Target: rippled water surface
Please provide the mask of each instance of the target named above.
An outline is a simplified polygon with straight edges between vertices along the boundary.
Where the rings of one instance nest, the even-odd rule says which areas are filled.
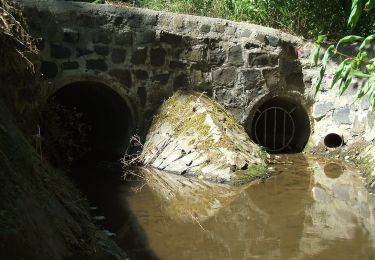
[[[119,181],[119,175],[109,174],[104,178],[99,178],[98,182],[90,182],[84,189],[90,200],[98,206],[97,214],[106,215],[106,220],[99,224],[115,233],[115,240],[134,259],[348,259],[375,259],[375,197],[366,191],[356,170],[334,161],[305,158],[302,154],[275,156],[270,169],[276,174],[264,182],[252,185],[243,190],[239,190],[230,203],[217,205],[215,214],[201,221],[188,211],[185,214],[189,217],[180,219],[171,216],[170,211],[165,210],[165,203],[155,191],[141,182],[131,182]]]

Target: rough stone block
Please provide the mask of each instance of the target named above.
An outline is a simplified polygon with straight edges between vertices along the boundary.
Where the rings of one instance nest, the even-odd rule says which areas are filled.
[[[332,117],[334,121],[340,124],[351,124],[352,122],[349,116],[350,112],[350,108],[346,106],[347,107],[341,107],[334,110],[333,115]]]
[[[160,41],[163,42],[175,45],[177,44],[181,44],[183,41],[183,40],[182,36],[177,35],[162,31],[160,34]]]
[[[256,41],[259,42],[264,43],[266,40],[266,38],[264,34],[259,32],[252,32],[250,38],[251,36],[251,39]]]
[[[189,85],[190,87],[190,83],[189,76],[186,74],[179,74],[174,80],[173,84],[173,88],[174,90],[181,89],[188,89]]]
[[[53,62],[47,61],[45,61],[41,63],[40,71],[41,71],[43,79],[50,79],[56,77],[58,73],[58,66]]]
[[[112,49],[111,58],[113,63],[115,63],[115,64],[124,62],[126,57],[126,50],[121,48],[114,48]]]
[[[158,15],[155,15],[149,14],[143,18],[143,22],[145,25],[149,25],[154,26],[157,24],[158,20]]]
[[[250,53],[248,58],[250,67],[256,67],[271,66],[275,66],[277,65],[278,57],[274,55],[265,53]]]
[[[135,65],[137,65],[144,64],[146,60],[147,56],[147,48],[145,47],[138,47],[133,53],[131,59],[131,63]]]
[[[76,50],[76,57],[79,57],[89,55],[95,52],[92,50],[90,50],[78,48]]]
[[[148,72],[144,70],[136,70],[134,71],[133,72],[133,73],[136,79],[141,80],[147,80],[149,77]]]
[[[207,59],[207,53],[206,49],[202,46],[194,46],[188,53],[186,59],[187,57],[187,60],[195,62],[201,62]]]
[[[75,61],[71,61],[73,62],[65,62],[61,64],[62,71],[63,70],[75,70],[79,68],[79,63]]]
[[[135,27],[133,28],[140,27],[143,25],[143,16],[139,14],[132,14],[128,19],[127,24],[131,27]]]
[[[266,38],[266,42],[271,46],[275,47],[279,46],[280,42],[280,38],[277,37],[272,35],[267,35]]]
[[[242,66],[244,63],[242,51],[242,49],[241,45],[237,45],[230,47],[228,51],[228,63],[237,66]]]
[[[73,43],[77,43],[79,40],[79,32],[75,30],[67,28],[64,28],[63,31],[63,40],[64,42]]]
[[[110,43],[112,39],[110,33],[106,31],[94,31],[92,34],[92,39],[93,43],[99,43],[108,44]]]
[[[245,69],[247,70],[242,70],[240,75],[241,79],[241,80],[246,87],[248,89],[256,88],[254,87],[259,86],[261,81],[263,80],[262,77],[261,71],[257,69]]]
[[[209,64],[214,65],[220,66],[221,65],[225,62],[226,56],[226,54],[223,48],[220,46],[214,43],[211,43],[209,48],[208,55],[208,60]]]
[[[224,33],[225,31],[225,25],[223,24],[214,24],[213,29],[214,32],[220,33]]]
[[[120,16],[116,16],[113,20],[114,27],[115,26],[119,26],[123,23],[124,19],[124,17]]]
[[[289,90],[293,90],[298,91],[301,93],[303,93],[305,89],[305,85],[303,81],[304,74],[303,76],[302,72],[295,72],[297,73],[293,73],[286,75],[285,79],[286,85],[287,85]]]
[[[313,108],[312,115],[314,119],[318,120],[325,116],[333,107],[333,103],[331,102],[319,101],[321,102],[316,102],[313,106]]]
[[[220,68],[212,72],[212,75],[213,83],[216,87],[216,85],[225,86],[233,86],[237,76],[236,69],[233,67],[229,67],[225,68]]]
[[[278,88],[280,84],[280,73],[278,69],[265,69],[262,71],[263,75],[263,76],[266,81],[267,86],[271,88]]]
[[[228,27],[226,33],[226,34],[230,35],[234,35],[237,29],[236,27]]]
[[[106,71],[108,70],[108,66],[106,62],[102,59],[91,59],[86,61],[86,68],[89,70]]]
[[[71,52],[70,49],[65,47],[61,45],[51,44],[50,47],[50,55],[52,58],[61,59],[65,59],[70,57],[71,56]]]
[[[157,84],[159,85],[163,85],[167,84],[169,79],[170,75],[166,73],[162,73],[164,74],[158,74],[153,76],[152,81]]]
[[[246,38],[251,36],[251,31],[247,29],[246,29],[243,31],[242,32],[240,36]]]
[[[150,61],[151,65],[156,66],[163,66],[165,62],[166,52],[163,48],[152,48],[150,52]]]
[[[180,16],[176,16],[173,21],[174,27],[178,29],[183,29],[184,27],[184,19]]]
[[[353,122],[352,132],[356,134],[359,134],[365,131],[366,127],[366,122],[364,120],[360,120],[357,115],[356,117],[355,115]]]
[[[290,74],[294,73],[301,72],[302,69],[301,66],[300,62],[297,60],[293,60],[285,59],[281,58],[280,60],[279,58],[279,67],[282,73],[287,74],[287,75]]]
[[[114,37],[114,40],[115,44],[120,45],[132,45],[133,41],[133,36],[132,32],[122,32],[120,33]]]
[[[152,43],[154,42],[156,38],[156,34],[155,31],[149,30],[148,30],[141,32],[137,32],[136,35],[136,43],[139,44],[143,44]]]
[[[78,14],[78,17],[77,15],[76,20],[79,26],[85,27],[92,28],[96,26],[96,21],[95,17],[86,13],[80,13],[82,14]]]
[[[207,24],[202,24],[200,28],[200,31],[203,33],[209,33],[211,29],[211,26]]]
[[[375,114],[374,112],[370,110],[369,112],[368,110],[367,117],[367,122],[369,129],[373,129],[373,128],[375,124]]]
[[[129,88],[131,87],[132,83],[131,72],[130,74],[129,70],[119,69],[113,69],[109,71],[109,74],[118,80],[120,83]]]
[[[256,49],[260,48],[260,45],[252,42],[246,42],[244,47],[246,48],[244,49],[250,49],[248,50],[252,49]]]
[[[184,62],[177,60],[175,61],[170,61],[169,63],[169,67],[172,69],[180,69],[185,68],[186,64]]]
[[[193,85],[197,87],[201,85],[206,83],[206,80],[204,72],[200,70],[196,70],[192,69],[190,72],[191,82],[192,80],[192,85]]]
[[[94,51],[99,55],[106,56],[109,54],[109,47],[106,45],[95,45],[94,47]]]
[[[360,108],[363,110],[369,110],[371,108],[371,104],[368,96],[364,96],[360,101]]]
[[[100,26],[105,25],[110,22],[110,17],[106,16],[108,15],[102,14],[99,13],[95,14],[95,20],[97,25]]]

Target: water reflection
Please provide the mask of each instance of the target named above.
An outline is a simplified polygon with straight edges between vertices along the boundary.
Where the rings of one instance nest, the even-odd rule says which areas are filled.
[[[226,187],[230,199],[228,203],[214,203],[210,196],[199,205],[211,212],[201,218],[193,219],[187,211],[184,218],[180,217],[184,207],[198,204],[185,204],[191,194],[170,203],[160,197],[160,192],[154,184],[149,186],[142,183],[122,183],[112,188],[116,193],[117,212],[130,213],[141,231],[139,237],[129,221],[118,221],[122,226],[112,226],[112,231],[116,232],[119,245],[126,249],[136,259],[143,259],[144,252],[149,250],[153,256],[162,259],[375,259],[375,199],[365,189],[356,172],[348,166],[335,161],[328,161],[306,158],[302,154],[274,157],[272,166],[278,174],[261,183],[249,187],[243,190],[232,190]],[[144,248],[138,247],[143,243],[138,243],[136,249],[128,246],[130,236],[132,240],[147,241]],[[177,208],[179,218],[177,219],[172,207]],[[109,212],[107,217],[110,224],[112,217]],[[181,197],[186,192],[180,192]],[[197,194],[195,188],[193,194]],[[221,192],[218,196],[224,196]]]
[[[323,259],[329,256],[344,259],[375,259],[375,204],[374,197],[367,192],[354,169],[344,166],[338,162],[332,162],[316,161],[313,163],[314,175],[314,183],[312,189],[312,195],[315,201],[311,206],[306,208],[306,214],[309,218],[304,224],[304,234],[301,240],[301,251],[308,255]],[[338,169],[339,173],[333,173],[332,168]]]
[[[324,164],[324,172],[326,176],[333,179],[337,178],[343,173],[344,167],[341,163],[333,162],[328,162]]]

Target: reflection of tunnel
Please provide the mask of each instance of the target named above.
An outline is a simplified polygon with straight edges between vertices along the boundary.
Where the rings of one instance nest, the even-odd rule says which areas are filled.
[[[252,121],[251,132],[252,139],[257,143],[264,147],[269,152],[278,152],[282,153],[297,152],[301,152],[306,144],[310,134],[310,125],[307,113],[302,106],[286,98],[276,97],[265,101],[257,110]]]
[[[58,164],[65,164],[86,157],[89,155],[103,159],[117,159],[121,157],[125,151],[132,125],[132,118],[131,113],[127,104],[122,97],[108,87],[99,83],[87,82],[78,82],[68,85],[62,88],[50,97],[46,107],[43,112],[41,120],[41,129],[44,140],[43,147],[44,152],[49,156],[52,161]]]

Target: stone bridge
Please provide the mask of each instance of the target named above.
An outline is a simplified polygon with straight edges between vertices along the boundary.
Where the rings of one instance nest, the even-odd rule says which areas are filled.
[[[297,55],[304,42],[296,37],[271,28],[219,19],[168,13],[134,8],[73,2],[40,0],[21,0],[33,36],[37,38],[40,57],[36,62],[42,74],[43,89],[46,97],[56,96],[59,100],[75,100],[76,105],[84,100],[95,104],[86,107],[98,118],[105,119],[110,128],[117,129],[112,136],[120,136],[122,129],[127,127],[126,133],[130,133],[146,131],[152,117],[162,102],[179,89],[200,91],[206,93],[224,105],[245,127],[252,138],[266,147],[262,140],[276,138],[276,133],[267,132],[266,126],[274,123],[278,126],[286,123],[293,126],[293,132],[284,129],[283,135],[287,137],[293,136],[288,145],[282,148],[301,151],[308,141],[314,120],[310,115],[312,100],[309,96],[312,74],[302,66],[309,53]],[[271,110],[276,107],[281,107],[281,111]],[[108,143],[119,143],[119,138]]]

